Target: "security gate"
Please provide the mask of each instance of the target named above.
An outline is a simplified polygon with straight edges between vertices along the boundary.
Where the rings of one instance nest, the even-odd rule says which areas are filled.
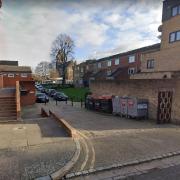
[[[172,103],[173,92],[171,91],[159,91],[158,96],[158,108],[157,119],[157,123],[170,123],[171,119],[171,115]]]

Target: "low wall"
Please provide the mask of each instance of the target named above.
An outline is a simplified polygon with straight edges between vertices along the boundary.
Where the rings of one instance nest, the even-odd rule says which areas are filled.
[[[91,81],[90,86],[91,92],[99,95],[106,94],[122,96],[128,96],[146,99],[150,100],[149,101],[149,118],[152,119],[157,119],[158,99],[158,92],[161,90],[172,90],[173,92],[172,113],[171,115],[173,124],[174,123],[180,123],[180,110],[179,112],[180,106],[180,80],[176,79],[165,79],[161,80],[137,80],[117,81]]]
[[[75,138],[77,137],[77,133],[75,129],[64,120],[56,114],[50,110],[49,113],[49,115],[53,116],[59,123],[60,121],[60,123],[63,127],[70,137]]]

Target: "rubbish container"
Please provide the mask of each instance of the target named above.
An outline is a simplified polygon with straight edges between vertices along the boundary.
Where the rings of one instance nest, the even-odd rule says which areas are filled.
[[[120,97],[120,112],[121,116],[128,116],[128,97]]]
[[[94,108],[96,111],[100,111],[101,107],[100,97],[95,97],[94,100]]]
[[[120,97],[118,96],[114,96],[113,95],[112,100],[113,114],[115,115],[119,115],[121,113],[120,108]]]
[[[90,95],[88,95],[86,99],[86,104],[87,102],[86,107],[86,108],[90,110],[94,110],[94,100],[92,96]]]
[[[100,102],[101,106],[101,111],[107,113],[112,113],[112,96],[101,96]]]
[[[147,120],[148,116],[148,100],[146,99],[130,98],[128,100],[128,116],[134,118],[138,118],[138,119],[142,118],[146,118]]]

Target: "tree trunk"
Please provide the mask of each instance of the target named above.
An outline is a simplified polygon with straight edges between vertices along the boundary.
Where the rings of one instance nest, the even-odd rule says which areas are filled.
[[[62,82],[63,87],[66,83],[66,73],[65,68],[66,70],[65,63],[63,63],[63,73],[62,71],[63,75],[62,79],[63,77]]]

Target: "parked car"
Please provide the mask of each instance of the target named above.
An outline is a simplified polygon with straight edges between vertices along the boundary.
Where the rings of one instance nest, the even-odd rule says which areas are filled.
[[[55,93],[55,94],[53,98],[54,100],[59,101],[67,101],[68,100],[68,96],[66,95],[62,92],[59,92]]]
[[[55,95],[56,91],[55,89],[49,89],[49,91],[48,95],[51,97],[53,97]]]
[[[41,93],[45,93],[45,88],[42,88],[41,91]]]
[[[47,96],[49,93],[49,89],[44,89],[45,92],[44,92]]]
[[[45,103],[49,102],[49,100],[48,96],[44,93],[37,93],[36,96],[36,102],[39,103]]]

